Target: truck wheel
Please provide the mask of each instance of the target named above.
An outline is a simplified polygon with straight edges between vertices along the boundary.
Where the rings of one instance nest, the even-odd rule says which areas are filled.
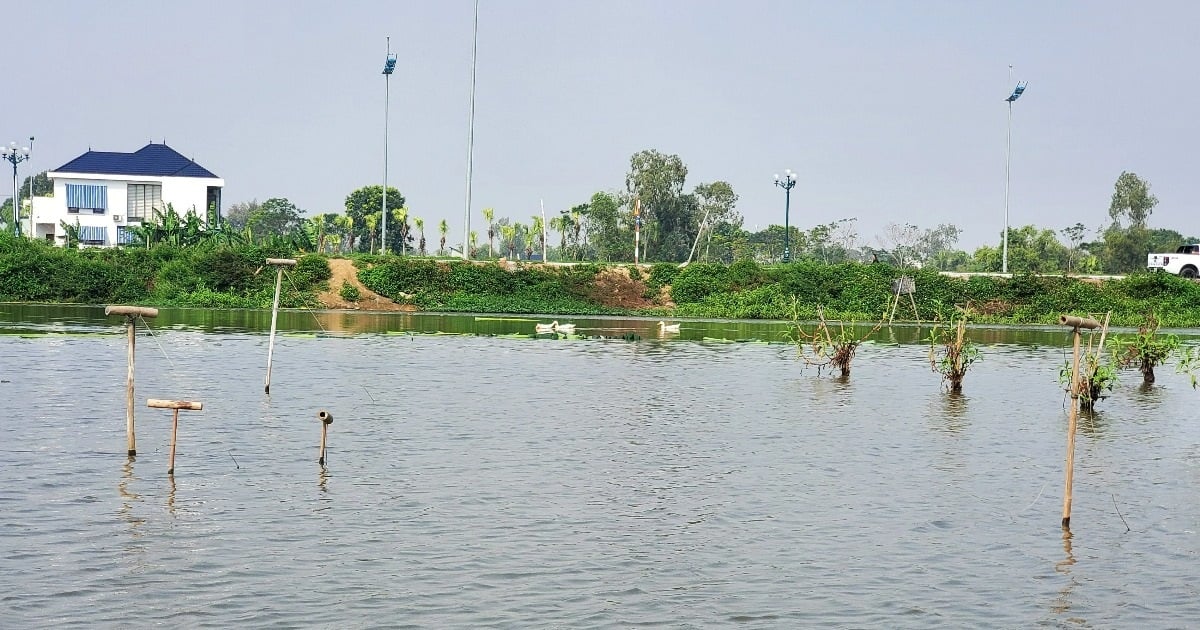
[[[1190,265],[1181,269],[1180,274],[1181,277],[1189,279],[1193,279],[1197,278],[1198,272],[1196,267]]]

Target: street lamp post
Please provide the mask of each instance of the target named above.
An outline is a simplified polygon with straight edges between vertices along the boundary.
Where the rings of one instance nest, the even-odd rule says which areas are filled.
[[[1006,148],[1006,172],[1005,195],[1004,229],[1002,263],[1002,273],[1007,273],[1009,229],[1009,206],[1011,151],[1011,139],[1012,105],[1023,93],[1026,87],[1027,82],[1018,82],[1010,96],[1005,100],[1008,104],[1008,118]]]
[[[10,162],[13,167],[12,219],[14,227],[14,233],[17,237],[21,235],[19,220],[19,190],[17,165],[31,158],[31,148],[27,146],[18,148],[17,143],[13,142],[6,146],[0,146],[0,157]],[[32,204],[30,220],[32,225]],[[31,135],[30,139],[31,145],[34,138]]]
[[[796,184],[797,178],[797,174],[792,172],[790,169],[786,169],[783,179],[776,173],[774,177],[774,183],[785,190],[785,230],[784,239],[783,262],[787,264],[791,260],[789,239],[790,233],[789,219],[790,207],[790,192]]]
[[[387,50],[384,67],[382,73],[385,77],[385,114],[384,137],[384,166],[381,211],[381,253],[387,253],[387,223],[388,213],[386,201],[387,197],[388,151],[389,94],[390,90],[390,77],[394,71],[396,63],[396,55],[390,52],[390,37],[387,37]]]

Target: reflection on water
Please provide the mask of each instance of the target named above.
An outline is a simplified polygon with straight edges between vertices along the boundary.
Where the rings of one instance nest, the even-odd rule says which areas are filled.
[[[119,326],[83,308],[2,324],[5,330],[68,330],[67,336],[0,334],[0,367],[23,378],[0,384],[6,480],[1,493],[0,604],[11,627],[151,625],[178,626],[345,626],[347,619],[393,619],[416,627],[710,627],[1028,627],[1036,624],[1111,627],[1185,625],[1200,614],[1194,574],[1200,506],[1194,499],[1200,427],[1190,418],[1198,397],[1183,376],[1163,374],[1152,392],[1126,382],[1080,423],[1072,523],[1079,538],[1058,538],[1066,409],[1056,373],[1062,361],[1062,331],[997,330],[958,394],[945,393],[915,330],[893,326],[894,343],[863,344],[848,380],[803,369],[788,346],[727,341],[771,338],[776,322],[686,322],[677,339],[653,339],[654,320],[574,318],[579,329],[639,328],[648,334],[639,342],[384,333],[390,330],[515,330],[536,321],[500,323],[463,316],[290,314],[294,332],[305,317],[363,334],[280,335],[270,397],[261,392],[267,340],[253,313],[198,314],[167,309],[155,325],[162,346],[138,354],[138,395],[205,400],[205,411],[189,414],[184,468],[166,476],[170,420],[149,416],[139,426],[139,457],[124,459],[124,348]],[[325,464],[314,471],[315,413],[324,408],[338,417]],[[1128,539],[1113,510],[1112,497],[1139,536]]]

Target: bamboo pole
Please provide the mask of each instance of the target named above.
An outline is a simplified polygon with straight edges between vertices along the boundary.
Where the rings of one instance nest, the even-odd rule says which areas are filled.
[[[202,410],[204,405],[200,402],[176,400],[152,399],[147,399],[147,406],[153,408],[173,409],[173,422],[172,433],[170,443],[170,453],[168,475],[173,476],[177,441],[179,409],[194,410]]]
[[[1065,461],[1066,472],[1061,525],[1064,530],[1069,530],[1071,516],[1073,485],[1073,464],[1079,407],[1080,385],[1079,367],[1081,327],[1092,330],[1101,327],[1101,323],[1093,319],[1074,316],[1060,315],[1060,324],[1073,328],[1073,352],[1071,390],[1071,403],[1067,436],[1067,449]],[[1105,327],[1107,323],[1106,316]]]
[[[322,409],[318,414],[318,418],[322,423],[321,437],[318,463],[324,467],[326,460],[327,428],[333,423],[333,415]]]
[[[1067,446],[1065,466],[1065,484],[1061,525],[1064,530],[1069,530],[1071,516],[1073,483],[1073,463],[1078,413],[1080,336],[1079,326],[1073,326],[1073,359],[1072,366],[1071,399],[1067,437]]]
[[[264,392],[269,394],[273,353],[273,348],[275,339],[277,318],[280,298],[283,268],[286,266],[294,267],[298,262],[293,259],[279,259],[267,258],[265,264],[277,267],[277,276],[275,286],[270,331],[267,368],[265,379]]]
[[[158,314],[158,309],[132,306],[110,305],[105,308],[105,316],[118,315],[124,315],[126,319],[127,337],[127,384],[126,391],[127,413],[127,456],[132,457],[136,455],[135,421],[134,408],[135,368],[135,342],[136,338],[135,329],[137,316],[153,318]]]

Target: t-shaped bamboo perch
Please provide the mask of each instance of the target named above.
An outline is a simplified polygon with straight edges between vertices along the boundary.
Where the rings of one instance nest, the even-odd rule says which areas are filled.
[[[177,438],[179,409],[196,410],[203,410],[203,404],[199,402],[175,400],[147,399],[147,406],[153,408],[164,408],[173,410],[173,422],[172,435],[170,445],[170,455],[168,475],[173,475]]]
[[[1079,381],[1080,328],[1093,329],[1099,328],[1101,324],[1093,319],[1062,315],[1060,319],[1060,324],[1073,328],[1073,357],[1071,379],[1071,401],[1067,439],[1066,467],[1065,484],[1061,525],[1063,529],[1069,529],[1071,516],[1073,481],[1073,462],[1078,413]]]
[[[296,266],[297,261],[293,259],[281,259],[267,258],[265,264],[277,267],[277,274],[272,311],[271,325],[269,343],[267,367],[264,390],[269,395],[271,374],[273,347],[275,338],[277,315],[279,306],[283,268]]]
[[[132,306],[110,305],[105,308],[105,315],[122,315],[126,316],[127,336],[127,390],[126,394],[127,404],[127,455],[131,457],[136,455],[134,408],[135,349],[135,324],[138,317],[155,318],[158,313],[158,309]]]

